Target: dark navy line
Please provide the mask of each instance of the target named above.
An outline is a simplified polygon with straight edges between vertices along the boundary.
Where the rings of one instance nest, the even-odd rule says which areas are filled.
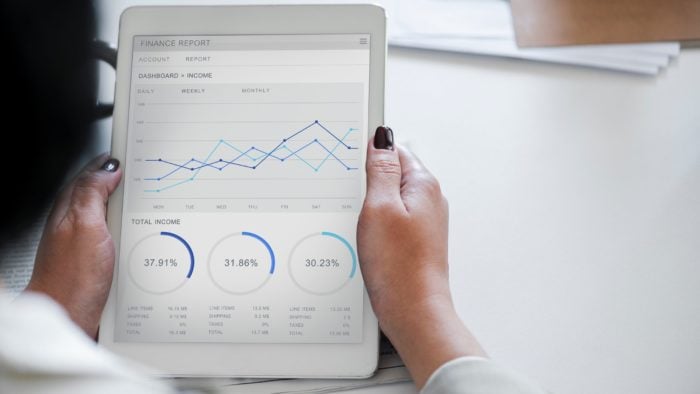
[[[334,138],[347,148],[352,148],[344,142],[342,140],[329,130],[320,123],[318,121],[314,122],[319,125],[319,126]]]
[[[218,142],[210,154],[204,161],[193,158],[182,164],[177,163],[161,159],[145,159],[145,161],[152,162],[160,162],[174,166],[175,169],[157,178],[145,178],[143,179],[159,181],[165,179],[181,170],[197,171],[191,179],[192,181],[202,168],[206,167],[210,167],[221,171],[231,165],[251,169],[255,169],[266,160],[271,157],[279,161],[284,161],[295,155],[299,157],[298,153],[314,144],[318,145],[348,170],[356,170],[357,168],[349,166],[334,154],[335,148],[331,150],[322,143],[315,139],[307,143],[301,147],[293,151],[284,145],[291,139],[315,125],[317,125],[341,144],[349,149],[360,149],[357,147],[352,147],[343,142],[347,134],[341,139],[324,126],[317,120],[295,132],[288,137],[283,139],[275,148],[268,152],[253,146],[244,151],[222,140]],[[222,144],[224,144],[241,153],[231,160],[227,160],[221,159],[207,162],[211,156],[215,153]],[[253,165],[242,164],[238,162],[244,155],[254,162]],[[274,154],[283,147],[291,153],[287,155]],[[261,153],[263,155],[255,159],[248,154],[253,151]],[[311,168],[317,171],[318,169],[310,164],[300,157],[300,159],[311,166]],[[190,167],[191,163],[197,163],[198,165]],[[220,167],[216,163],[223,163]],[[323,160],[322,164],[327,160]]]
[[[182,243],[186,248],[189,254],[190,258],[190,267],[188,273],[186,277],[189,278],[192,276],[194,268],[195,262],[193,251],[187,241],[178,235],[170,232],[163,231],[159,234],[163,236],[168,236],[176,239]]]

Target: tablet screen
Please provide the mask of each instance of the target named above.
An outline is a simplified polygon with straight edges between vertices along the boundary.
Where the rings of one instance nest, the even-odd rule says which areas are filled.
[[[363,284],[357,258],[355,234],[364,191],[364,160],[368,126],[369,34],[320,35],[135,36],[133,45],[121,238],[117,276],[116,342],[332,343],[358,343],[363,341]]]

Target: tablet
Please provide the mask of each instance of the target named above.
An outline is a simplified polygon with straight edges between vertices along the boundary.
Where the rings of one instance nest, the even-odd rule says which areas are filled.
[[[137,7],[126,10],[121,17],[113,131],[112,154],[123,163],[124,180],[109,201],[108,224],[115,240],[117,258],[113,285],[100,327],[99,342],[107,348],[173,376],[308,377],[367,377],[375,371],[378,358],[378,326],[364,287],[357,254],[356,227],[365,192],[365,162],[369,131],[382,124],[386,43],[384,9],[370,5]]]

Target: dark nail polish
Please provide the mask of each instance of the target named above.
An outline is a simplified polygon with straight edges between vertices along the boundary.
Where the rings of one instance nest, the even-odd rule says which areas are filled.
[[[387,126],[379,126],[376,130],[374,138],[374,148],[379,149],[394,150],[394,141],[393,130]]]
[[[106,171],[109,172],[114,172],[118,169],[120,164],[119,160],[118,160],[114,158],[110,158],[103,164],[101,168]]]

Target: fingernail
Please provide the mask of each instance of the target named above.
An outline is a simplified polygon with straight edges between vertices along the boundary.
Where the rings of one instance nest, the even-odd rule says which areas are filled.
[[[394,150],[394,143],[393,130],[387,126],[379,126],[376,130],[374,138],[374,148],[379,149]]]
[[[118,169],[120,164],[119,160],[118,160],[114,158],[110,158],[103,164],[101,168],[106,171],[109,172],[114,172]]]

